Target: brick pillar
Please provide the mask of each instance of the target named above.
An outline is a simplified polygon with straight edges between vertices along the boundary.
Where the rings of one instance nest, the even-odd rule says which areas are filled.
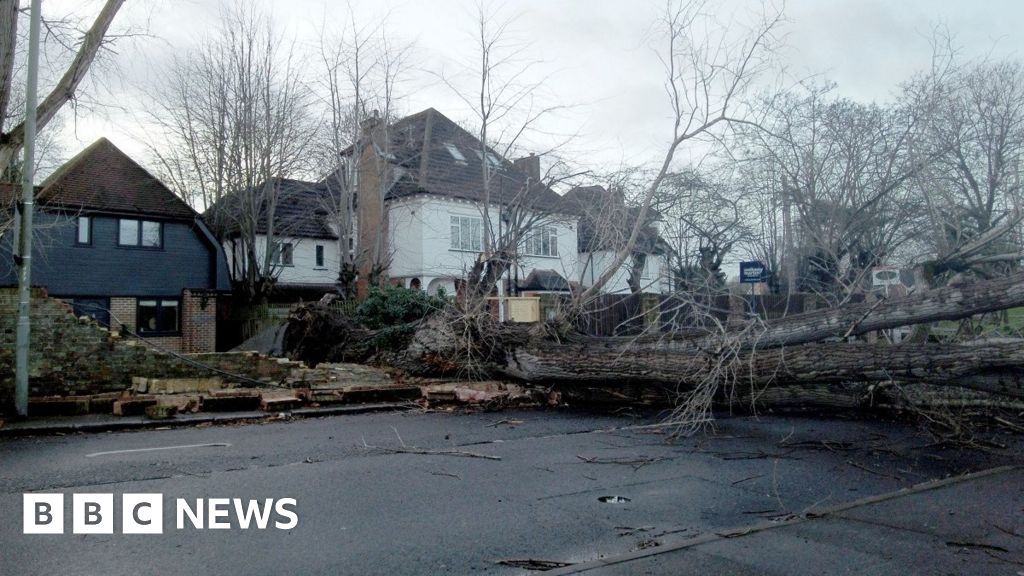
[[[136,299],[128,297],[110,297],[111,330],[120,332],[121,325],[125,325],[129,331],[135,332],[136,328]]]
[[[215,352],[216,342],[216,295],[212,293],[184,290],[182,298],[182,334],[181,351],[185,353]]]

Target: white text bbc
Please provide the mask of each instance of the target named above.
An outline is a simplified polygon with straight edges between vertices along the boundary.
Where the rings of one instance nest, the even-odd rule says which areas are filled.
[[[244,500],[237,498],[197,498],[194,503],[179,497],[175,502],[176,529],[181,530],[189,526],[195,529],[265,529],[272,525],[275,529],[288,530],[297,527],[296,500],[292,498],[253,500]],[[77,493],[72,495],[72,534],[113,534],[115,514],[114,495],[109,493]],[[124,493],[121,499],[121,534],[163,534],[163,495],[158,493]],[[28,534],[64,534],[64,494],[34,494],[23,494],[23,533]]]

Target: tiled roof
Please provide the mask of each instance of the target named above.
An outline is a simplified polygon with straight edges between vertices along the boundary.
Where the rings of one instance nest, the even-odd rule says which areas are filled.
[[[329,207],[334,205],[331,192],[327,184],[280,178],[274,178],[257,186],[252,190],[261,191],[268,185],[277,187],[277,203],[275,207],[274,227],[275,235],[305,238],[314,238],[337,239],[329,224]],[[229,215],[238,213],[231,208],[239,203],[239,193],[232,193],[204,214],[214,227],[222,222],[220,232],[228,236],[238,233],[240,229],[237,218]],[[257,221],[257,234],[267,234],[267,198],[270,194],[264,194],[260,202],[260,212]]]
[[[570,291],[570,285],[568,281],[555,270],[543,270],[533,269],[526,278],[517,285],[519,289],[525,291]]]
[[[105,138],[101,138],[63,165],[42,183],[38,198],[40,203],[53,208],[63,208],[174,219],[195,219],[196,212],[158,180]]]
[[[562,197],[567,210],[581,215],[577,238],[579,252],[617,251],[625,244],[639,215],[639,208],[626,206],[623,196],[618,193],[597,185],[573,188]],[[641,231],[637,242],[637,248],[644,252],[658,254],[666,251],[667,245],[658,235],[653,223],[659,216],[656,212],[648,211],[648,219],[653,224],[644,227]]]
[[[509,205],[514,204],[551,212],[560,212],[562,207],[559,195],[541,183],[529,182],[527,174],[514,168],[512,163],[490,148],[482,158],[481,141],[432,107],[393,123],[388,129],[391,163],[401,168],[401,175],[390,189],[387,198],[394,198],[420,193],[434,194],[474,201],[482,201],[484,191],[483,162],[489,162],[493,168],[490,187],[490,198],[493,203]]]

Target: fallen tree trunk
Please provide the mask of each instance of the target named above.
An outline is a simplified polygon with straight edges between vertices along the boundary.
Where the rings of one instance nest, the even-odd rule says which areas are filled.
[[[844,394],[830,394],[828,387],[841,388],[844,384],[882,382],[923,383],[944,387],[960,387],[1016,399],[1024,398],[1024,342],[985,342],[968,345],[913,344],[883,345],[843,342],[843,338],[872,331],[941,320],[951,320],[1024,305],[1024,272],[998,280],[963,284],[893,299],[813,312],[768,323],[752,321],[719,333],[682,337],[660,334],[637,338],[596,338],[577,335],[559,336],[557,330],[520,326],[502,326],[441,314],[419,325],[399,350],[377,351],[377,360],[418,375],[484,375],[538,383],[614,389],[637,384],[686,393],[698,389],[710,390],[717,399],[756,398],[796,401],[799,397],[844,398]],[[330,311],[296,313],[288,333],[298,349],[318,350],[317,357],[306,360],[360,360],[371,352],[364,344],[374,336],[366,331],[339,334],[354,328],[318,317]]]
[[[742,351],[730,359],[710,354],[682,355],[670,351],[634,350],[618,354],[577,344],[518,348],[509,352],[507,362],[496,369],[506,376],[532,382],[595,384],[628,381],[670,386],[683,390],[694,389],[716,376],[735,388],[758,391],[770,387],[803,386],[850,382],[924,382],[939,386],[956,386],[1016,398],[1024,398],[1024,343],[961,346],[953,345],[877,345],[858,343],[827,343],[753,351]]]

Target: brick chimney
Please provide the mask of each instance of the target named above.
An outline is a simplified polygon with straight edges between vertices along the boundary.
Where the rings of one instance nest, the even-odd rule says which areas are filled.
[[[534,182],[540,182],[540,158],[531,152],[528,156],[516,159],[513,162],[513,168],[518,171],[526,175]]]

